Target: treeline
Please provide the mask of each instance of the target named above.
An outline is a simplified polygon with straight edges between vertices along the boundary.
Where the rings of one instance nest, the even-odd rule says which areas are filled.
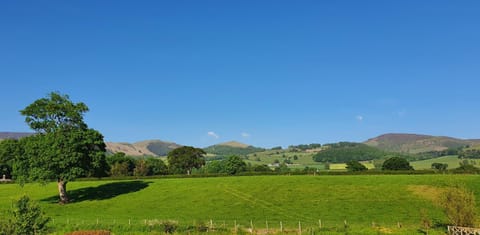
[[[291,145],[287,148],[290,150],[300,150],[304,151],[310,149],[315,149],[323,147],[322,146],[322,145],[317,143],[314,143],[310,144],[305,144],[295,145]]]
[[[467,149],[460,151],[460,153],[458,155],[459,158],[466,158],[479,159],[480,157],[480,149]]]
[[[348,142],[339,142],[341,143],[329,144],[324,145],[325,149],[318,153],[313,156],[313,160],[317,162],[343,163],[350,161],[362,161],[380,159],[392,157],[398,157],[409,158],[403,154],[386,152],[378,149],[374,147],[369,146],[365,144]]]

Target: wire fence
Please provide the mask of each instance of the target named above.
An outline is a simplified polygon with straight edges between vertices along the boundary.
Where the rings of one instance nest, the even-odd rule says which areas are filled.
[[[350,224],[347,220],[339,221],[325,221],[320,219],[317,221],[286,221],[232,220],[212,219],[187,221],[183,220],[157,219],[119,218],[89,218],[87,219],[55,218],[50,221],[50,225],[58,232],[68,232],[86,230],[107,230],[111,231],[115,234],[142,233],[165,233],[188,234],[208,233],[217,234],[416,234],[423,229],[421,226],[406,226],[405,228],[401,222],[391,223],[381,223],[375,222]],[[437,228],[438,234],[444,234],[445,229]],[[433,229],[429,234],[436,234]]]

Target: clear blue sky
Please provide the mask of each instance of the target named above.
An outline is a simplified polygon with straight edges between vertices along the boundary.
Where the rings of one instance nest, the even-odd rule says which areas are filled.
[[[262,147],[343,141],[362,141],[380,134],[393,132],[444,135],[462,138],[480,138],[480,1],[405,0],[401,1],[222,1],[4,1],[0,2],[0,131],[30,131],[18,111],[53,90],[68,94],[74,102],[85,102],[91,110],[86,115],[87,124],[103,133],[106,141],[133,142],[148,139],[160,139],[200,147],[231,140],[235,140]]]

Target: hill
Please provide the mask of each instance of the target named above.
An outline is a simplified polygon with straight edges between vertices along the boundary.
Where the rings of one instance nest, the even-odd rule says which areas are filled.
[[[17,139],[28,136],[32,135],[35,133],[19,132],[0,132],[0,140],[3,139]]]
[[[169,142],[158,140],[147,140],[145,141],[137,142],[132,144],[130,143],[120,143],[108,142],[106,143],[107,147],[107,151],[111,153],[115,153],[122,152],[130,156],[164,156],[168,154],[172,150],[182,146],[173,142]]]
[[[204,148],[204,150],[206,153],[215,155],[219,156],[223,156],[236,155],[245,156],[252,153],[264,151],[266,149],[256,147],[242,143],[234,141],[230,141],[230,142],[221,143],[216,145],[214,145]]]
[[[319,152],[313,156],[313,160],[317,162],[343,163],[353,160],[358,161],[365,161],[370,160],[381,159],[393,156],[393,154],[365,144],[360,143],[342,142],[337,143],[324,145],[325,149]]]
[[[418,153],[434,151],[439,151],[446,150],[450,148],[457,148],[466,146],[471,145],[480,144],[480,140],[468,140],[449,137],[441,136],[420,135],[416,134],[403,134],[394,133],[390,134],[385,134],[368,140],[364,142],[366,144],[370,146],[375,147],[387,151],[397,152],[412,153]]]

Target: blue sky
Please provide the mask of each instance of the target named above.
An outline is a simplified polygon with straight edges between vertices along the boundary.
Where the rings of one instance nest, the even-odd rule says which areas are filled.
[[[52,91],[68,94],[74,102],[85,102],[91,110],[85,116],[87,124],[103,133],[106,141],[133,142],[148,139],[159,139],[201,147],[225,141],[235,140],[262,147],[343,141],[361,141],[386,133],[415,133],[451,136],[461,138],[480,138],[479,110],[480,92],[480,1],[474,1],[257,1],[223,1],[1,1],[0,6],[0,131],[29,131],[19,110]]]

